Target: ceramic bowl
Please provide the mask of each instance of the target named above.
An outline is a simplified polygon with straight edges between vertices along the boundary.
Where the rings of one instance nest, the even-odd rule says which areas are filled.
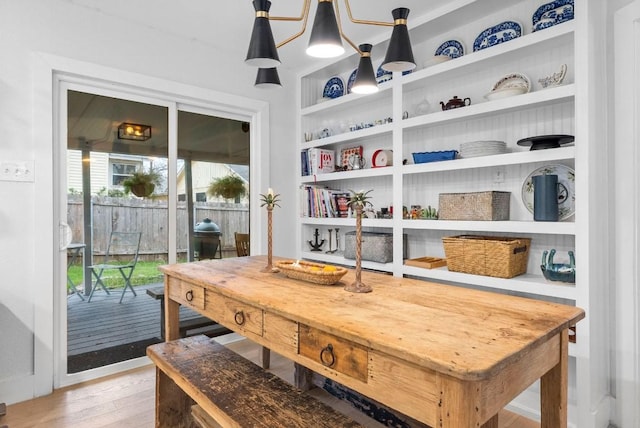
[[[546,279],[552,281],[557,281],[569,283],[575,283],[575,267],[572,267],[568,264],[552,264],[550,269],[548,269],[543,265],[540,266],[543,274]]]

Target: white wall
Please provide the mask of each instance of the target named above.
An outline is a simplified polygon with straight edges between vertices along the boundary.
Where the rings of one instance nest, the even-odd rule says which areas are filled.
[[[169,32],[156,30],[146,25],[136,26],[115,20],[94,9],[61,0],[0,0],[0,50],[4,58],[0,63],[0,130],[3,137],[0,143],[0,161],[38,159],[37,153],[51,150],[52,139],[33,139],[32,135],[40,124],[33,122],[34,53],[44,53],[182,83],[207,89],[270,102],[270,159],[264,161],[265,167],[271,166],[270,186],[283,194],[282,208],[274,214],[274,229],[277,237],[274,241],[274,254],[293,256],[293,242],[287,242],[286,226],[294,223],[295,191],[294,169],[295,151],[290,149],[294,140],[294,128],[286,125],[294,122],[294,80],[284,71],[280,69],[280,78],[286,86],[277,92],[254,89],[255,70],[242,64],[244,52],[213,52],[211,47],[196,41],[178,38]],[[34,306],[38,292],[54,285],[36,283],[37,272],[42,262],[34,258],[42,228],[52,228],[51,218],[42,218],[38,209],[40,196],[34,191],[52,179],[45,174],[52,166],[35,163],[35,182],[24,183],[0,181],[0,319],[0,335],[3,344],[0,350],[0,402],[14,402],[29,398],[33,395],[34,348],[41,339],[32,335],[36,313],[50,313],[53,309]],[[36,383],[49,384],[53,379],[36,379]],[[153,0],[137,0],[147,2],[149,8],[158,6]],[[52,247],[50,253],[52,260],[56,253]]]

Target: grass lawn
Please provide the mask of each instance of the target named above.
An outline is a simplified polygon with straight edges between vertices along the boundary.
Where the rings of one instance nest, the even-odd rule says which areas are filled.
[[[161,282],[163,281],[163,275],[156,267],[167,262],[158,261],[148,262],[138,261],[132,275],[131,282],[132,286]],[[124,280],[117,269],[103,273],[102,280],[108,288],[122,288]],[[74,265],[68,268],[68,275],[75,284],[82,284],[83,280],[83,269],[81,265]],[[95,283],[95,277],[91,280]]]

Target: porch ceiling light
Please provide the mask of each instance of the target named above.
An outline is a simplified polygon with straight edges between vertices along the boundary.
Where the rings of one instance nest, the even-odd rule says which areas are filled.
[[[118,139],[130,140],[141,141],[145,141],[151,138],[151,126],[147,125],[131,123],[124,122],[118,126]]]

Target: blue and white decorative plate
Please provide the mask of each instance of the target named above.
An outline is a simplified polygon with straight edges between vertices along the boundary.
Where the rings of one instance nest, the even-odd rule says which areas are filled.
[[[323,92],[323,97],[328,98],[336,98],[344,95],[345,91],[345,87],[344,82],[339,76],[335,76],[330,78],[325,85]]]
[[[461,42],[454,40],[447,40],[437,48],[434,55],[439,56],[443,55],[448,56],[452,58],[456,58],[460,57],[464,55],[464,48]]]
[[[486,29],[480,33],[473,43],[473,52],[478,51],[520,37],[522,34],[522,27],[518,22],[512,21],[505,21],[501,23]]]
[[[574,19],[574,0],[556,0],[539,7],[532,16],[533,32],[540,30]]]
[[[380,65],[377,70],[376,77],[378,84],[391,80],[393,76],[392,72],[384,70],[381,65]]]
[[[357,69],[354,69],[352,73],[350,75],[347,82],[347,92],[348,94],[352,92],[352,87],[356,78],[357,73]]]

